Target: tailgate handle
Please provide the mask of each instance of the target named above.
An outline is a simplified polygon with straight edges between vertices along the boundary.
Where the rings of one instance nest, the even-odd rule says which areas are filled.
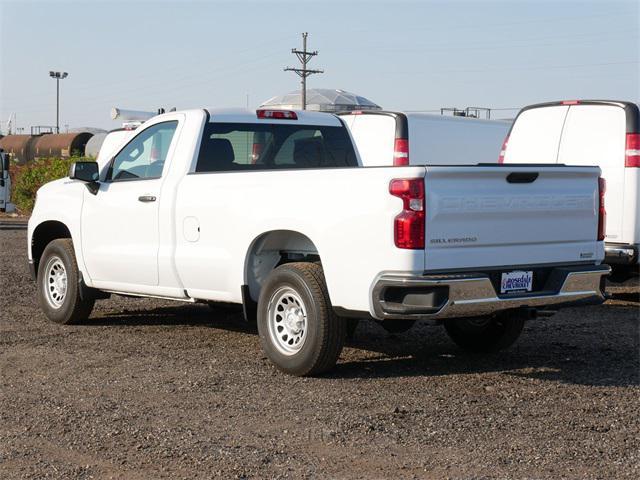
[[[538,172],[513,172],[507,175],[506,179],[508,183],[532,183],[538,178],[539,174]]]

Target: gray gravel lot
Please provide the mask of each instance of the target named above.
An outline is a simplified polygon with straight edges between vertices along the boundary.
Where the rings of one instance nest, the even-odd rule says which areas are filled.
[[[334,372],[322,378],[293,378],[277,372],[261,353],[256,333],[234,312],[211,310],[205,306],[118,297],[99,302],[90,321],[77,327],[50,324],[39,311],[26,267],[26,231],[0,231],[0,478],[477,478],[640,478],[640,357],[638,281],[612,289],[615,297],[602,306],[568,309],[549,319],[530,321],[522,338],[511,350],[487,357],[464,354],[445,336],[443,328],[422,323],[404,335],[390,336],[374,323],[362,322]]]

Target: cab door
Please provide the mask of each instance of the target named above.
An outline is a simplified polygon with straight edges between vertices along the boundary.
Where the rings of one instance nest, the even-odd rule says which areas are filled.
[[[156,123],[137,133],[112,159],[95,196],[87,190],[84,195],[81,220],[82,248],[85,265],[94,285],[117,290],[118,285],[145,286],[158,286],[159,212],[160,197],[163,174],[169,164],[174,148],[178,119]]]

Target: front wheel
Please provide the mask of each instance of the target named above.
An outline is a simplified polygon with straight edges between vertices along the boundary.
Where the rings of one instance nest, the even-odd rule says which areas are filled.
[[[344,344],[346,333],[346,321],[334,314],[330,301],[322,269],[318,263],[295,262],[282,265],[273,270],[262,287],[258,303],[258,312],[257,325],[261,343],[266,355],[280,370],[293,375],[302,376],[320,374],[332,368],[336,363]]]
[[[525,320],[522,316],[514,315],[508,316],[502,315],[493,317],[482,317],[451,319],[445,321],[444,326],[448,335],[459,347],[470,352],[483,353],[495,352],[510,347],[519,337],[522,332]]]
[[[58,239],[49,243],[45,249],[39,263],[37,279],[37,296],[41,308],[49,320],[62,324],[71,324],[87,319],[92,311],[95,301],[95,297],[89,294],[88,289],[81,291],[80,276],[71,239]]]

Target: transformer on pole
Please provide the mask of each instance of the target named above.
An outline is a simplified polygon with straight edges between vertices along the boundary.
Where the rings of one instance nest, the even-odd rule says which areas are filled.
[[[308,32],[302,33],[303,43],[303,50],[292,49],[292,53],[296,55],[302,65],[302,68],[285,67],[284,71],[294,71],[301,79],[301,106],[302,110],[306,110],[306,78],[313,74],[325,73],[323,70],[318,70],[308,69],[307,65],[310,59],[319,53],[316,51],[307,51],[307,40]]]

